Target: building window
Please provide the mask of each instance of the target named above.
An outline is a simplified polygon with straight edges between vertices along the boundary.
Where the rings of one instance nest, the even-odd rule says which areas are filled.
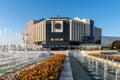
[[[60,23],[55,23],[53,26],[53,32],[63,32],[62,24]]]
[[[55,29],[61,29],[61,24],[57,23],[55,25]]]

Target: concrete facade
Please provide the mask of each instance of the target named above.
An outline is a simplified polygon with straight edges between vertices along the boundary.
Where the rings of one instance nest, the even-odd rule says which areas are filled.
[[[70,45],[70,42],[74,42],[87,43],[85,42],[90,43],[94,43],[98,40],[101,40],[102,31],[101,29],[94,26],[94,21],[90,19],[81,19],[77,17],[75,18],[64,17],[56,16],[58,17],[54,17],[43,19],[43,18],[39,20],[32,20],[28,21],[25,29],[23,29],[22,34],[23,36],[23,40],[25,44],[44,45],[51,45],[49,46],[55,45],[53,46],[61,45],[65,46],[66,45]]]

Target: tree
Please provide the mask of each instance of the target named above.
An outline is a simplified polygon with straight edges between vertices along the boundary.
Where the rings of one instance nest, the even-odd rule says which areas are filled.
[[[115,49],[120,49],[120,41],[117,40],[112,43],[112,48]]]
[[[97,44],[101,44],[101,40],[98,40],[94,43]]]

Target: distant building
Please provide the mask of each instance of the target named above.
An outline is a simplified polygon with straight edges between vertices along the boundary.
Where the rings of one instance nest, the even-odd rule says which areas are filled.
[[[71,45],[77,45],[79,43],[100,43],[101,41],[101,31],[102,31],[101,29],[94,26],[94,21],[90,19],[81,19],[77,17],[75,18],[64,17],[58,16],[57,17],[45,18],[47,19],[43,18],[39,20],[31,20],[27,22],[27,25],[25,29],[24,28],[22,32],[23,38],[23,40],[25,44],[38,45],[40,45],[44,47],[67,47]]]
[[[116,37],[108,36],[102,36],[101,39],[101,45],[104,46],[111,46],[113,42],[117,40],[120,41],[120,37]]]

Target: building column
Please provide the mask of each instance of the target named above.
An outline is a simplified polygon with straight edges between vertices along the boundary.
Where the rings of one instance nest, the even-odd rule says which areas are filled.
[[[75,21],[75,41],[77,41],[77,23]]]
[[[54,24],[52,19],[51,24],[51,32],[55,31],[53,30],[54,28]]]
[[[72,24],[73,25],[72,28],[72,40],[75,41],[75,40],[74,36],[75,37],[74,33],[75,35],[74,30],[74,26],[75,28],[74,23],[73,21]]]
[[[78,22],[78,42],[80,39],[79,40],[80,34],[79,35],[80,31],[79,28],[80,30],[79,24]]]
[[[44,21],[44,41],[46,41],[46,21]]]
[[[40,41],[42,41],[42,23],[40,21]]]
[[[70,41],[72,41],[72,20],[68,21],[70,22],[69,34],[70,34]]]
[[[41,35],[42,39],[40,40],[43,41],[43,21],[40,23],[42,23],[41,28],[42,28],[41,31],[42,34]]]

